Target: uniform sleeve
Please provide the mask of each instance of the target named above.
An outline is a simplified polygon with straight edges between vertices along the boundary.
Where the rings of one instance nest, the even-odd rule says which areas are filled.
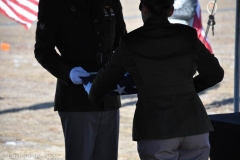
[[[40,0],[39,4],[38,19],[36,31],[35,36],[35,50],[34,48],[35,57],[40,64],[48,71],[57,78],[67,84],[70,83],[69,77],[69,73],[72,67],[67,63],[65,62],[61,56],[57,53],[55,48],[57,44],[60,27],[59,13],[61,13],[59,10],[59,3],[55,0]]]
[[[89,97],[92,103],[97,104],[101,102],[107,95],[110,92],[115,88],[116,88],[117,84],[121,81],[123,77],[126,72],[126,60],[130,59],[128,58],[130,57],[126,54],[125,45],[121,42],[119,47],[116,49],[111,58],[109,62],[104,67],[99,70],[97,76],[94,78],[90,92]]]
[[[171,17],[170,18],[178,19],[183,20],[187,20],[187,21],[189,20],[194,16],[195,12],[196,0],[186,0],[181,3],[183,3],[181,8],[175,9],[174,10],[174,11]]]
[[[222,80],[224,76],[224,71],[222,67],[221,67],[217,58],[216,58],[213,53],[212,55],[209,51],[204,45],[197,37],[196,40],[197,38],[196,45],[196,46],[198,53],[197,68],[198,74],[195,78],[194,76],[194,84],[196,92],[198,93],[213,86],[222,81]]]
[[[116,22],[115,36],[114,41],[114,51],[119,45],[120,40],[123,35],[127,34],[126,26],[124,20],[122,10],[122,6],[119,0],[117,0],[118,4],[117,7],[118,5],[118,12]]]

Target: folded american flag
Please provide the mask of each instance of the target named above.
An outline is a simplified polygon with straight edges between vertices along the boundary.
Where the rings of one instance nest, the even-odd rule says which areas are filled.
[[[136,94],[137,92],[137,90],[134,82],[131,77],[129,73],[127,72],[124,76],[123,78],[116,87],[116,88],[107,95],[111,96],[118,95],[123,95]],[[89,93],[89,90],[91,86],[92,82],[94,78],[97,74],[97,72],[92,72],[89,77],[81,77],[81,78],[83,82],[84,87],[87,93]]]

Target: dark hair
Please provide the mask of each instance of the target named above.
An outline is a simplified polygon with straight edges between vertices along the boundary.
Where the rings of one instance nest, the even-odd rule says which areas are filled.
[[[174,2],[174,0],[139,0],[141,1],[139,7],[140,11],[142,6],[142,3],[149,8],[150,12],[154,15],[161,16],[167,16],[168,14],[169,8],[170,10],[173,6]]]

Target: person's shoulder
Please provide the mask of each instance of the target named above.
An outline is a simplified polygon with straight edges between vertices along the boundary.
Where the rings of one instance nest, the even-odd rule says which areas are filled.
[[[63,6],[65,1],[63,0],[39,0],[39,4],[38,7],[40,8],[44,8],[52,10],[55,10],[53,9],[60,7],[58,6]]]
[[[177,23],[173,24],[170,24],[176,27],[178,27],[184,29],[192,29],[194,28],[188,25]]]
[[[64,6],[66,6],[65,4],[65,0],[39,0],[38,9],[38,17],[42,17],[43,16],[48,19],[54,18],[51,16],[55,16],[55,17],[60,15],[64,10]]]
[[[175,23],[177,24],[170,24],[175,28],[176,28],[181,32],[187,33],[191,33],[195,34],[196,33],[196,29],[192,27],[187,25],[181,24]]]
[[[122,5],[120,1],[121,0],[108,0],[109,2],[110,3],[119,9],[122,9]]]
[[[50,0],[52,1],[46,0],[39,0],[39,6],[45,5],[46,4],[50,5],[51,4],[56,4],[56,2],[60,3],[62,0],[57,1],[59,0]]]
[[[143,26],[140,27],[131,31],[122,37],[127,40],[127,39],[136,38],[134,37],[139,37],[143,31],[144,30]]]
[[[139,45],[139,44],[143,39],[144,28],[143,26],[138,28],[134,30],[133,30],[127,34],[122,37],[121,39],[121,43],[120,43],[123,48],[126,48],[130,49],[135,47]]]

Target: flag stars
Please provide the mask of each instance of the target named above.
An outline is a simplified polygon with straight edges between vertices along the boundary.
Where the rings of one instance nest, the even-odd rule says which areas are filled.
[[[125,87],[126,86],[122,87],[119,85],[117,85],[117,89],[113,91],[120,93],[118,94],[127,93],[124,91]]]

